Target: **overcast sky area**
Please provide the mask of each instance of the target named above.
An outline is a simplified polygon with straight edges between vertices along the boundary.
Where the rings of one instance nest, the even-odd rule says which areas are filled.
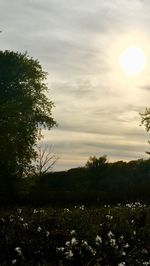
[[[27,51],[34,59],[38,59],[44,70],[48,72],[49,97],[56,104],[52,111],[53,116],[58,123],[58,127],[44,133],[45,137],[43,141],[53,146],[54,152],[60,157],[53,170],[66,170],[73,167],[84,166],[90,155],[101,156],[106,153],[109,161],[123,160],[127,161],[142,158],[148,158],[144,150],[149,150],[148,141],[149,135],[144,128],[139,126],[141,119],[139,113],[144,111],[146,106],[150,108],[150,1],[130,0],[36,0],[0,0],[1,17],[0,22],[0,29],[4,31],[0,34],[0,50]],[[147,64],[143,72],[135,77],[130,77],[120,69],[118,59],[121,53],[130,45],[136,45],[142,48],[146,56]]]

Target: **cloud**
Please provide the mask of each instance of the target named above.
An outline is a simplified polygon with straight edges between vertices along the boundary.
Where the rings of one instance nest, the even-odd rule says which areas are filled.
[[[1,16],[1,28],[4,32],[0,35],[1,41],[1,49],[7,49],[24,52],[26,49],[31,57],[38,58],[44,70],[48,71],[49,94],[50,98],[54,101],[56,106],[53,110],[53,114],[59,125],[58,129],[54,129],[50,132],[45,132],[45,141],[54,145],[56,152],[62,157],[55,169],[64,169],[84,164],[88,157],[93,154],[98,155],[105,153],[113,160],[118,159],[123,159],[127,160],[141,157],[147,145],[147,136],[143,127],[139,127],[140,121],[139,112],[143,111],[149,104],[149,72],[147,71],[144,77],[134,80],[122,75],[116,65],[118,53],[118,47],[122,44],[130,43],[134,40],[145,45],[149,43],[150,5],[148,1],[132,0],[106,0],[85,0],[81,1],[77,0],[12,0],[14,1],[5,0],[0,2]]]

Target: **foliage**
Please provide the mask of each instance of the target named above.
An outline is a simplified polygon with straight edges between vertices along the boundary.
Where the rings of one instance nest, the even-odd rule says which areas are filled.
[[[127,162],[119,161],[111,163],[111,162],[104,163],[102,167],[98,168],[96,171],[86,167],[82,167],[71,169],[67,171],[46,173],[42,178],[37,185],[33,187],[32,193],[29,194],[31,195],[26,199],[37,204],[50,204],[60,206],[64,206],[67,204],[71,205],[76,204],[80,204],[82,203],[91,206],[108,203],[114,204],[118,202],[135,201],[139,200],[143,202],[150,202],[150,159],[146,160],[141,159]]]
[[[4,179],[12,177],[20,177],[27,172],[32,160],[36,156],[35,147],[37,141],[41,136],[40,131],[42,126],[49,129],[56,124],[51,115],[51,111],[53,104],[46,96],[47,88],[47,84],[45,83],[46,75],[38,61],[31,58],[25,53],[22,54],[17,52],[5,51],[0,51],[0,128],[0,177]]]
[[[88,160],[86,164],[86,167],[93,170],[94,169],[102,168],[103,166],[107,161],[107,157],[108,156],[104,155],[98,158],[95,157],[97,156],[91,156]]]
[[[36,265],[42,266],[49,265],[54,266],[58,265],[67,266],[89,266],[108,265],[112,266],[116,265],[120,266],[127,265],[150,265],[149,249],[150,231],[149,227],[150,219],[150,211],[149,206],[142,205],[138,202],[122,206],[119,204],[113,207],[108,206],[104,206],[100,208],[87,208],[84,206],[75,206],[71,208],[58,209],[42,208],[24,208],[6,209],[0,211],[0,224],[1,228],[0,235],[0,265],[29,265],[27,266]]]
[[[150,130],[150,108],[146,108],[144,113],[140,113],[142,120],[141,119],[141,124],[144,124],[147,131],[149,132]]]

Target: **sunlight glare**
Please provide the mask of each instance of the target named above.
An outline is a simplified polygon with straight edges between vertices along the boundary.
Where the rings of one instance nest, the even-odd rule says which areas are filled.
[[[129,47],[122,52],[119,58],[119,64],[121,68],[127,75],[132,76],[136,76],[140,74],[144,69],[146,65],[146,57],[144,51],[140,48],[136,46],[133,46]]]

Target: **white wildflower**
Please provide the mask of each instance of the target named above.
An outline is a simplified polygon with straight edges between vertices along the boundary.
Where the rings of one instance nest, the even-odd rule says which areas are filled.
[[[22,255],[22,252],[20,247],[16,247],[15,250],[16,251],[18,255]]]
[[[18,217],[21,222],[25,219],[24,218],[19,216],[20,217]]]
[[[150,261],[145,261],[145,263],[144,261],[142,265],[147,266],[149,266],[150,265]]]
[[[110,239],[110,245],[113,247],[117,246],[116,245],[116,240],[114,239]]]
[[[66,259],[71,259],[73,257],[73,253],[72,250],[70,250],[66,252],[65,251]]]
[[[49,231],[46,231],[46,235],[47,237],[51,234],[50,233]]]
[[[70,213],[70,210],[68,208],[64,208],[64,213]]]
[[[84,205],[82,205],[78,207],[80,208],[78,209],[84,210],[85,206],[84,208]]]
[[[23,227],[25,228],[28,228],[28,223],[23,223]]]
[[[109,220],[112,220],[113,218],[113,216],[112,216],[108,214],[107,216],[106,214],[106,218]]]
[[[143,248],[142,253],[144,254],[148,254],[148,253],[147,249]]]
[[[38,213],[38,210],[34,209],[33,213],[35,214]]]
[[[37,229],[38,232],[41,232],[42,228],[39,226]]]
[[[45,213],[44,209],[42,209],[38,212],[42,213]]]
[[[129,244],[127,242],[124,246],[124,248],[128,248],[129,246]]]
[[[71,240],[71,244],[73,245],[77,245],[78,243],[78,241],[74,236]]]
[[[12,260],[12,264],[14,264],[18,262],[16,261],[18,260],[14,259]]]
[[[65,248],[63,247],[57,247],[56,250],[56,252],[62,251],[63,252]]]
[[[126,251],[125,253],[123,250],[121,255],[124,256],[126,255]]]
[[[76,231],[75,230],[71,230],[70,233],[71,235],[75,235],[76,233]]]
[[[70,241],[67,241],[66,244],[67,247],[71,246],[70,245]]]
[[[88,246],[88,242],[83,240],[82,241],[82,245],[83,247],[87,247]]]
[[[102,242],[102,238],[101,237],[97,235],[96,238],[96,245],[100,245]]]
[[[120,240],[122,241],[124,238],[124,236],[122,234],[119,239]]]
[[[111,238],[113,238],[115,236],[113,232],[111,231],[108,232],[108,237]]]
[[[124,262],[122,262],[117,265],[119,266],[125,266],[127,264]]]
[[[22,213],[22,209],[20,208],[16,210],[19,212],[17,213],[21,214]]]

